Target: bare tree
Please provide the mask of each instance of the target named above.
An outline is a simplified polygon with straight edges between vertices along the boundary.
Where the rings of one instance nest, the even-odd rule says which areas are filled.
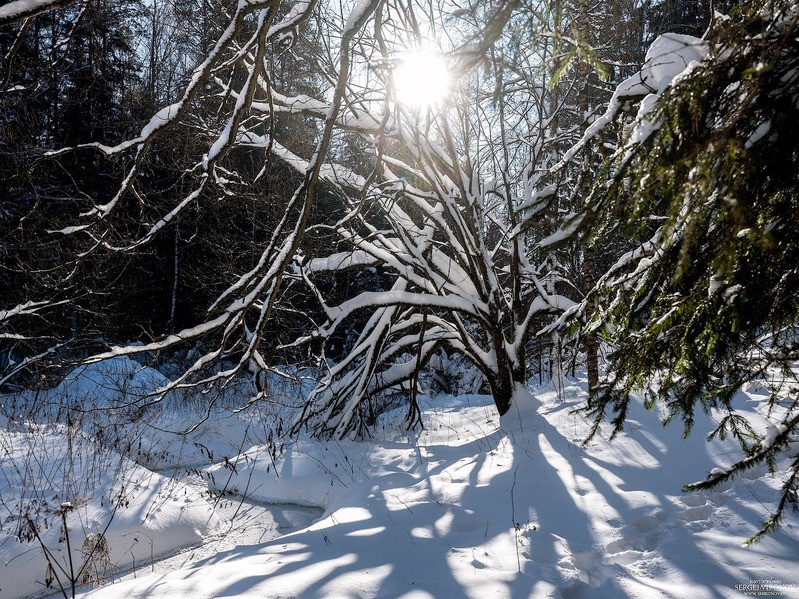
[[[400,3],[376,0],[340,5],[264,0],[217,5],[214,43],[207,44],[181,90],[146,122],[139,133],[112,145],[99,140],[50,152],[51,160],[86,151],[127,165],[116,188],[106,195],[91,195],[79,217],[51,232],[77,246],[77,264],[62,279],[75,280],[81,263],[101,254],[134,254],[196,211],[208,210],[214,202],[232,202],[243,185],[256,186],[275,160],[295,169],[298,184],[284,199],[252,264],[232,277],[197,323],[143,344],[112,346],[91,356],[90,360],[169,348],[203,339],[212,341],[198,359],[164,389],[223,381],[248,368],[265,369],[269,329],[289,279],[308,283],[326,311],[328,321],[312,337],[328,338],[366,309],[372,309],[348,356],[335,365],[310,400],[301,422],[338,436],[360,428],[370,417],[370,396],[406,381],[413,400],[416,374],[439,346],[465,355],[486,377],[501,415],[511,408],[515,389],[527,379],[527,346],[533,333],[572,303],[561,294],[564,281],[558,261],[543,256],[537,242],[551,233],[559,215],[549,174],[561,151],[566,94],[549,85],[563,38],[560,2],[477,4],[465,11],[447,4]],[[401,71],[427,46],[435,46],[444,69],[452,81],[449,95],[432,108],[401,96]],[[275,67],[289,59],[293,43],[311,21],[325,35],[305,59],[319,75],[319,91],[312,97],[275,78]],[[317,275],[355,267],[378,268],[390,281],[390,286],[331,303]],[[158,152],[173,152],[180,139],[184,169],[179,194],[154,202],[142,178],[149,159]],[[313,226],[311,215],[322,193],[337,198],[342,211],[338,223]],[[314,232],[334,234],[339,241],[330,256],[302,246],[309,225]],[[298,119],[314,122],[315,140],[299,144],[284,133]],[[153,16],[150,37],[149,85],[156,96],[159,66],[154,43],[158,20]],[[247,173],[232,157],[241,150],[262,156],[263,169]],[[239,357],[231,367],[207,375],[207,367],[232,354]],[[134,224],[122,226],[130,212],[140,215]],[[571,44],[586,56],[588,44],[578,41]],[[526,227],[521,227],[520,211],[526,211]]]
[[[543,179],[557,159],[557,145],[548,124],[559,109],[548,86],[552,6],[541,2],[540,11],[512,13],[482,58],[480,70],[460,71],[469,58],[484,13],[465,13],[450,31],[449,47],[438,50],[459,78],[451,95],[434,106],[420,106],[401,94],[403,60],[407,60],[406,23],[441,23],[445,6],[426,12],[421,7],[386,5],[380,18],[383,25],[375,39],[361,43],[369,51],[359,60],[370,63],[385,90],[381,106],[366,102],[367,90],[358,90],[347,97],[351,127],[371,136],[374,156],[371,171],[361,177],[341,171],[339,192],[348,209],[338,223],[317,228],[335,231],[341,241],[333,254],[299,259],[296,271],[322,301],[328,320],[315,335],[330,339],[361,323],[344,359],[331,363],[327,375],[311,396],[300,423],[339,437],[372,422],[385,390],[400,388],[409,396],[408,425],[416,422],[415,385],[419,369],[441,347],[463,355],[484,374],[500,415],[511,409],[516,390],[528,380],[526,348],[536,330],[572,303],[555,288],[560,276],[535,246],[543,231],[519,228],[519,209],[535,206],[553,192]],[[367,290],[340,303],[328,303],[320,274],[361,268],[378,269],[392,280],[384,290]],[[514,42],[509,32],[532,21],[542,34],[535,45],[525,47]],[[423,45],[426,31],[411,27],[414,43]],[[387,23],[403,23],[401,32],[392,29]]]

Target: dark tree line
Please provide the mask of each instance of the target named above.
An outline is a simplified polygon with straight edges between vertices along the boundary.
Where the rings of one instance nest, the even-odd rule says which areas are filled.
[[[105,250],[80,258],[86,247],[70,237],[52,232],[73,225],[80,215],[113,198],[128,165],[125,159],[105,158],[89,148],[53,155],[52,150],[97,142],[114,145],[136,135],[162,106],[176,100],[193,68],[209,50],[227,17],[224,3],[143,3],[137,0],[94,0],[74,3],[0,29],[3,86],[0,98],[0,183],[3,261],[0,273],[6,305],[22,304],[46,297],[58,305],[29,319],[5,349],[20,358],[67,340],[80,355],[104,344],[149,340],[195,323],[229,282],[232,273],[252,268],[272,224],[279,218],[283,200],[299,179],[297,172],[274,160],[265,165],[260,151],[240,147],[231,157],[229,170],[243,175],[205,196],[211,210],[192,210],[146,246],[121,251]],[[113,234],[120,239],[140,236],[164,209],[195,185],[196,174],[186,170],[189,157],[207,150],[206,140],[194,133],[197,128],[219,127],[225,114],[215,114],[199,100],[191,117],[167,140],[156,141],[138,173],[136,194],[126,200],[112,222]],[[309,65],[296,57],[313,33],[307,27],[286,60],[275,63],[272,75],[296,93],[312,91],[315,77]],[[300,118],[282,122],[284,136],[296,140],[294,152],[306,153],[316,129]],[[297,330],[296,316],[286,317],[286,328]],[[256,184],[246,183],[265,169]]]

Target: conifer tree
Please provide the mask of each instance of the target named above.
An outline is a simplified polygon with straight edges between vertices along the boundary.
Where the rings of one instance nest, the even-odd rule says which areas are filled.
[[[625,142],[605,167],[606,184],[594,187],[586,211],[577,220],[598,245],[622,231],[636,246],[612,267],[593,290],[592,330],[602,330],[614,347],[609,374],[591,397],[586,411],[595,419],[594,433],[609,416],[615,434],[622,430],[632,391],[643,391],[650,407],[659,402],[668,408],[668,420],[680,420],[689,434],[698,410],[715,413],[721,421],[709,438],[732,436],[738,440],[746,456],[728,469],[715,471],[706,481],[687,486],[691,489],[712,487],[747,468],[766,461],[773,469],[799,430],[796,363],[799,358],[799,221],[799,48],[799,7],[787,0],[760,0],[734,8],[729,18],[717,18],[704,40],[687,36],[664,37],[640,74],[620,85],[608,111],[595,130],[630,102],[645,96]],[[742,387],[751,383],[767,385],[770,428],[762,435],[741,413],[735,399]],[[760,533],[774,529],[789,504],[796,508],[799,458],[793,449],[784,477],[781,502]],[[679,62],[678,72],[667,72]]]

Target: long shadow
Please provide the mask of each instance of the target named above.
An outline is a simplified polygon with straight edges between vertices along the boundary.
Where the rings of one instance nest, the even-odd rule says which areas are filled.
[[[638,458],[646,465],[637,466],[628,454],[621,462],[604,461],[567,438],[544,418],[539,416],[525,423],[526,430],[509,431],[509,438],[499,438],[493,449],[477,456],[471,479],[460,499],[460,506],[486,506],[486,499],[497,496],[497,488],[505,490],[508,497],[506,505],[491,505],[492,526],[486,525],[486,536],[475,544],[492,545],[488,533],[507,536],[508,529],[516,533],[518,572],[506,583],[514,596],[527,597],[544,580],[563,596],[627,596],[631,591],[620,584],[620,578],[634,577],[638,586],[647,586],[647,579],[626,572],[620,554],[627,560],[631,552],[646,560],[646,553],[672,541],[669,528],[692,520],[689,512],[682,521],[669,495],[679,493],[679,483],[669,486],[672,480],[682,481],[678,472],[662,481],[670,446],[681,441],[679,431],[664,445],[654,442],[643,428],[633,433]],[[679,570],[682,580],[696,578],[694,559],[702,559],[701,580],[693,580],[699,586],[730,588],[730,573],[715,559],[708,559],[706,541],[688,532],[679,536],[680,543],[693,545],[680,547],[669,566]],[[486,461],[506,459],[512,451],[510,462],[488,483],[493,489],[486,494],[486,482],[479,480],[479,472]],[[453,450],[446,446],[427,447],[428,454],[444,456]],[[682,459],[671,467],[684,466]],[[674,547],[664,547],[669,554]],[[496,525],[497,519],[507,525]],[[700,510],[700,518],[708,515]]]
[[[202,569],[220,583],[213,596],[332,597],[334,588],[348,597],[397,597],[414,591],[421,596],[461,599],[486,596],[523,597],[623,597],[664,593],[657,579],[630,570],[623,559],[646,560],[659,550],[668,561],[672,576],[717,595],[730,590],[735,582],[716,556],[707,556],[708,540],[692,533],[689,520],[681,520],[673,500],[686,473],[664,475],[670,453],[701,450],[692,444],[674,450],[680,434],[652,436],[645,425],[630,427],[624,447],[637,453],[633,456],[605,445],[595,451],[579,446],[580,436],[556,429],[541,413],[518,425],[496,430],[488,423],[485,432],[462,444],[465,431],[453,431],[452,443],[390,444],[393,451],[406,451],[411,468],[384,465],[384,474],[374,480],[367,501],[359,495],[349,508],[345,497],[329,517],[309,528],[255,547],[240,547],[196,563],[186,576],[203,578]],[[220,575],[229,563],[245,559],[249,568],[231,568],[227,577]],[[549,407],[551,416],[568,405]]]
[[[706,596],[730,596],[734,583],[739,583],[741,565],[752,561],[740,547],[740,543],[755,530],[761,518],[734,495],[720,490],[681,494],[682,485],[705,476],[706,472],[717,465],[718,443],[712,451],[703,434],[715,426],[706,415],[698,416],[694,434],[685,440],[680,424],[662,428],[656,415],[638,405],[631,412],[623,444],[628,451],[635,451],[635,456],[614,454],[620,445],[604,444],[596,451],[584,451],[582,458],[569,461],[575,473],[590,478],[604,499],[622,515],[619,540],[599,546],[605,554],[603,561],[613,563],[619,550],[658,550],[672,571],[670,578],[683,580],[695,589],[705,589]],[[779,533],[767,540],[768,549],[762,555],[799,556],[799,550],[787,535]],[[650,499],[638,508],[626,508],[618,502],[642,493],[648,494]],[[633,575],[637,585],[644,588],[658,581]],[[731,441],[728,447],[722,447],[723,451],[733,451],[737,446]],[[763,578],[762,570],[749,578]],[[616,476],[621,482],[607,483]],[[727,559],[719,559],[720,552],[727,555]],[[739,522],[730,522],[736,514]],[[735,560],[732,551],[740,552]],[[638,456],[638,463],[629,458]],[[558,431],[550,431],[556,437]]]
[[[330,522],[326,525],[295,533],[258,547],[258,556],[264,558],[260,575],[234,580],[218,591],[220,596],[251,595],[261,583],[278,597],[296,587],[296,581],[302,580],[301,597],[336,596],[325,586],[336,581],[336,587],[352,588],[352,597],[395,597],[413,590],[424,591],[435,597],[467,598],[466,591],[453,576],[446,560],[447,547],[438,535],[419,533],[420,524],[440,516],[437,504],[416,504],[406,510],[408,517],[397,510],[389,519],[394,530],[385,526],[388,520],[379,513],[387,508],[383,502],[376,498],[366,509],[377,514],[350,522]],[[200,568],[214,564],[218,566],[252,555],[252,548],[238,548],[197,563],[195,567]],[[397,530],[403,530],[411,539],[397,539]],[[280,578],[287,581],[285,589]],[[410,526],[408,520],[416,525]]]
[[[474,538],[475,545],[488,547],[485,557],[490,559],[492,549],[505,556],[506,586],[510,596],[520,597],[567,592],[575,583],[575,578],[564,574],[569,555],[590,552],[598,542],[592,524],[592,520],[584,506],[578,506],[572,490],[564,484],[564,477],[573,477],[577,474],[593,481],[595,486],[602,487],[604,482],[588,469],[580,466],[580,448],[568,442],[541,416],[522,424],[525,430],[500,431],[494,434],[496,441],[494,448],[479,455],[471,477],[460,500],[462,506],[480,506],[491,511],[485,514],[487,525],[482,538]],[[484,470],[499,472],[490,480],[483,480],[479,474]],[[452,451],[444,446],[430,448],[431,453]],[[492,504],[497,496],[507,498],[502,504]],[[502,540],[513,544],[509,547],[498,547]],[[573,467],[573,472],[564,472],[566,463]],[[558,453],[561,457],[553,461],[553,453]],[[492,567],[503,567],[494,561]]]

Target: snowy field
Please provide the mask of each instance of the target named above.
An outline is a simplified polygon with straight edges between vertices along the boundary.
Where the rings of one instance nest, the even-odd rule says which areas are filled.
[[[741,546],[773,509],[780,480],[763,469],[752,469],[742,478],[715,491],[682,494],[681,487],[740,457],[734,444],[703,439],[712,428],[711,417],[698,417],[692,437],[684,441],[679,426],[660,427],[657,416],[636,404],[623,435],[610,444],[603,437],[581,447],[589,425],[571,411],[585,398],[584,382],[568,379],[559,388],[531,386],[530,393],[519,393],[519,408],[499,421],[488,396],[441,396],[423,401],[425,429],[410,437],[402,431],[403,410],[384,415],[370,440],[324,443],[305,438],[287,442],[281,457],[258,414],[212,410],[199,429],[182,437],[167,432],[197,416],[193,408],[182,414],[175,401],[157,419],[119,429],[143,444],[123,458],[109,445],[97,452],[89,430],[7,422],[0,438],[0,597],[19,598],[45,592],[46,565],[41,545],[68,571],[60,518],[66,509],[75,569],[103,532],[108,552],[94,551],[83,591],[89,599],[192,597],[480,598],[559,597],[564,598],[743,597],[752,581],[772,581],[781,596],[799,597],[799,521],[791,514],[782,530],[750,547]],[[99,405],[110,405],[106,394],[121,393],[121,378],[142,390],[159,382],[161,374],[118,359],[113,374],[98,368],[76,374],[70,384]],[[760,389],[752,388],[738,400],[764,428],[769,423],[756,413]],[[20,499],[38,507],[36,540],[18,507]],[[92,577],[108,581],[92,590]]]

